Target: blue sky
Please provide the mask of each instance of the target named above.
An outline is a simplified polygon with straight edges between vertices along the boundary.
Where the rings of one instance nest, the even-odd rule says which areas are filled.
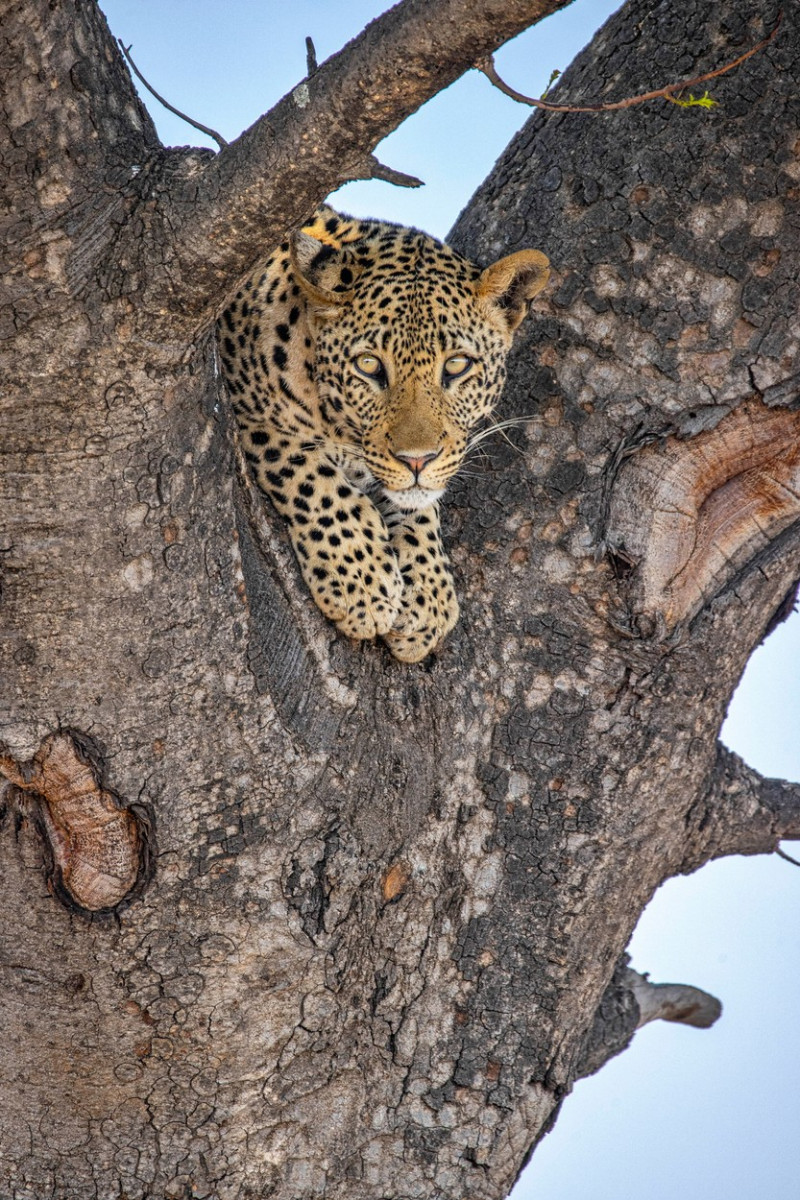
[[[710,1032],[656,1022],[638,1033],[631,1048],[592,1078],[580,1082],[514,1192],[514,1200],[630,1200],[642,1194],[650,1200],[797,1200],[800,1195],[800,1138],[798,1134],[800,1062],[800,1000],[797,965],[800,960],[800,870],[774,857],[724,860],[662,887],[643,916],[632,941],[633,965],[659,982],[688,982],[714,992],[724,1003],[723,1017]],[[126,42],[143,74],[174,104],[232,140],[305,75],[305,36],[313,36],[320,62],[380,13],[381,5],[363,0],[293,0],[292,5],[266,0],[100,0],[114,33]],[[384,162],[426,180],[426,187],[413,192],[374,182],[346,186],[333,202],[347,211],[410,223],[443,237],[529,112],[491,88],[484,76],[471,72],[424,107],[378,148]],[[724,734],[726,742],[764,774],[800,779],[800,616],[779,628],[754,656],[734,700]],[[613,0],[578,0],[510,44],[496,55],[502,74],[521,91],[541,95],[553,68],[563,69],[617,5]],[[145,94],[163,141],[168,144],[211,144]]]

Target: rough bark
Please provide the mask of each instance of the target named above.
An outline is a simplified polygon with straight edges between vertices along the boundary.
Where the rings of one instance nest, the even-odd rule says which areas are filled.
[[[91,4],[6,4],[7,99],[4,339],[11,345],[0,450],[4,776],[3,1085],[0,1089],[0,1194],[24,1200],[63,1196],[336,1198],[502,1197],[574,1080],[620,1050],[656,1002],[620,959],[639,913],[661,881],[721,854],[764,852],[800,832],[798,789],[758,777],[716,744],[726,706],[747,659],[800,577],[800,530],[792,498],[751,538],[753,505],[732,505],[733,551],[720,566],[716,539],[693,538],[694,600],[671,609],[674,574],[649,571],[657,545],[642,479],[657,479],[697,526],[709,498],[794,486],[800,102],[800,30],[792,8],[775,43],[713,89],[722,106],[710,114],[659,103],[607,117],[534,116],[457,226],[457,247],[484,261],[529,244],[545,249],[560,273],[555,289],[539,302],[513,366],[505,413],[530,416],[514,452],[500,444],[453,493],[446,518],[463,600],[463,619],[441,652],[421,666],[400,666],[381,647],[342,640],[307,600],[283,533],[241,469],[212,363],[208,322],[233,282],[278,232],[313,205],[337,174],[350,124],[305,130],[318,151],[313,174],[282,159],[305,109],[290,99],[227,155],[163,152]],[[614,98],[720,64],[772,26],[774,5],[632,2],[614,18],[561,82],[562,96]],[[57,840],[35,813],[53,802],[48,753],[68,729],[100,750],[88,774],[73,762],[65,794],[106,814],[139,813],[156,853],[152,880],[111,915],[70,909],[45,887]],[[401,101],[379,114],[393,25],[347,55],[377,106],[346,151],[357,162],[404,111]],[[473,33],[435,74],[454,33],[434,22],[409,56],[410,107],[478,55]],[[742,414],[776,413],[779,445],[736,484]],[[523,26],[549,7],[474,4],[486,51],[512,28],[488,28],[501,7]],[[443,5],[402,4],[390,19],[412,21]],[[708,477],[696,448],[716,436]]]

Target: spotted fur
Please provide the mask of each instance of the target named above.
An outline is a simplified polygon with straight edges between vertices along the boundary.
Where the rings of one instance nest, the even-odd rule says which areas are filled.
[[[262,489],[286,520],[302,573],[317,605],[346,635],[355,638],[383,637],[394,655],[405,662],[421,660],[457,622],[458,604],[439,529],[438,501],[463,461],[471,427],[490,414],[504,382],[506,356],[515,329],[548,276],[546,257],[537,251],[519,251],[483,271],[447,246],[412,228],[346,217],[325,206],[244,285],[220,319],[220,355],[247,458]]]

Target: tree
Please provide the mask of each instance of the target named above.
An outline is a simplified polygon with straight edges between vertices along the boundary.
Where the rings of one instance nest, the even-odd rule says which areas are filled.
[[[455,491],[447,512],[465,616],[441,652],[421,667],[398,666],[379,646],[351,646],[319,618],[300,583],[284,535],[243,473],[213,364],[212,320],[237,280],[341,179],[375,172],[373,145],[428,95],[558,3],[404,0],[219,155],[161,148],[95,5],[38,2],[4,11],[7,296],[2,335],[12,343],[3,424],[3,623],[6,924],[6,1079],[0,1112],[3,1194],[17,1197],[502,1196],[574,1081],[624,1047],[643,1018],[713,1019],[714,1001],[689,989],[664,994],[628,971],[622,953],[640,911],[661,880],[725,854],[766,852],[800,832],[798,787],[760,778],[716,742],[724,709],[751,650],[792,604],[800,568],[793,316],[797,308],[797,15],[789,11],[768,49],[714,86],[722,117],[660,103],[605,118],[533,117],[454,230],[455,245],[479,260],[545,240],[559,278],[530,321],[513,365],[506,414],[530,417],[511,448]],[[561,91],[578,102],[649,90],[654,69],[676,81],[731,58],[775,26],[773,6],[653,5],[633,0],[574,64]]]

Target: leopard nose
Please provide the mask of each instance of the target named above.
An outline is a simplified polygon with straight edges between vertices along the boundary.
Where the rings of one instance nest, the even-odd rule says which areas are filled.
[[[432,451],[420,453],[417,451],[403,452],[399,451],[393,451],[393,456],[409,467],[417,479],[425,466],[439,457],[441,450]]]

